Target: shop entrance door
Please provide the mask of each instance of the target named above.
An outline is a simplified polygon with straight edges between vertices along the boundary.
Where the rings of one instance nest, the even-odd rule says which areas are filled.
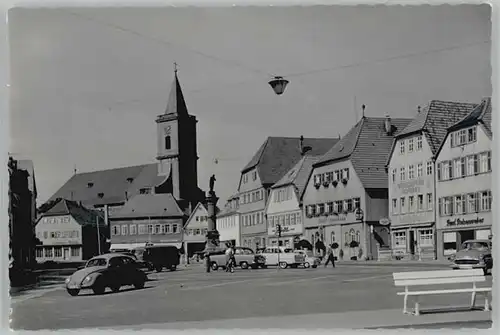
[[[409,232],[409,240],[410,254],[413,255],[415,254],[415,231],[411,230]]]
[[[475,239],[475,231],[473,230],[462,230],[464,231],[459,231],[459,240],[457,241],[458,243],[458,250],[462,249],[461,248],[462,243],[468,240],[472,240]]]

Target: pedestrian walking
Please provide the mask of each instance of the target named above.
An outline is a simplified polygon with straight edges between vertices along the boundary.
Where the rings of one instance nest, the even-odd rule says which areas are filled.
[[[226,272],[234,272],[234,266],[235,262],[234,255],[234,251],[232,245],[228,243],[227,245],[226,243],[227,248],[225,252],[226,258]]]
[[[333,267],[335,268],[335,262],[333,249],[332,245],[329,245],[326,253],[327,259],[325,263],[325,269],[331,260],[331,262]]]

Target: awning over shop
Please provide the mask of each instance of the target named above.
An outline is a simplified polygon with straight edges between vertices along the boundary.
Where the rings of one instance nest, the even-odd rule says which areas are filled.
[[[143,243],[135,243],[123,244],[115,243],[117,244],[113,244],[110,246],[110,250],[131,250],[135,248],[143,247],[147,244]]]
[[[181,249],[182,247],[182,242],[152,242],[147,244],[149,245],[147,246],[174,246],[178,249]]]

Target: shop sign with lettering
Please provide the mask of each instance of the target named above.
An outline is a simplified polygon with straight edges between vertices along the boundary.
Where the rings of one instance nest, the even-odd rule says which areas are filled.
[[[398,188],[399,188],[402,194],[415,193],[420,192],[420,186],[424,186],[426,182],[422,179],[418,179],[420,180],[409,181],[411,182],[405,182],[398,184]]]
[[[326,223],[330,223],[340,221],[345,221],[347,217],[348,216],[344,214],[341,214],[337,215],[330,215],[327,217],[324,216],[320,217],[318,221],[323,224]]]
[[[479,224],[484,222],[484,218],[481,218],[477,217],[479,218],[469,219],[459,219],[459,218],[452,220],[448,219],[447,222],[447,226],[455,226],[470,225]]]

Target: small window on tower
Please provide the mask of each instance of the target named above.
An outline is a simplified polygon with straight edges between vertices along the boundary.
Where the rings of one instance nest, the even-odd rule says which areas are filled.
[[[171,148],[171,137],[169,136],[165,136],[165,148],[166,150],[170,150]]]

